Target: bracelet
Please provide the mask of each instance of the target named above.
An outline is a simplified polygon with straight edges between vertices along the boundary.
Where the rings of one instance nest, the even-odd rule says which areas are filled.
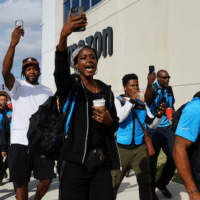
[[[188,192],[188,194],[192,194],[193,193],[198,192],[198,190],[196,190]]]

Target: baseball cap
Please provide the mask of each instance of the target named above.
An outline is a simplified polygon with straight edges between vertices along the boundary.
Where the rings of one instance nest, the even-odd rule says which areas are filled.
[[[29,64],[36,64],[39,68],[39,61],[38,63],[37,59],[31,57],[27,57],[29,58],[24,59],[22,63],[23,63],[22,68]]]

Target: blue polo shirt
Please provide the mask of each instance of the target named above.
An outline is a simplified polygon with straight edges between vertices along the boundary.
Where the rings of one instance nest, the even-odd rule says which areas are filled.
[[[182,137],[187,139],[195,143],[200,132],[200,99],[199,97],[195,97],[193,100],[188,103],[182,111],[182,114],[179,121],[175,134]]]
[[[153,115],[155,115],[160,104],[162,97],[166,97],[166,102],[165,100],[166,108],[172,108],[174,104],[175,101],[171,87],[170,90],[171,91],[169,94],[169,88],[170,86],[165,87],[162,92],[162,89],[157,81],[155,84],[158,86],[158,90],[157,92],[155,88],[152,84],[151,95],[151,102],[149,106],[150,110]],[[160,127],[165,127],[170,126],[170,124],[168,120],[166,115],[163,115],[163,117],[161,123],[157,126]]]

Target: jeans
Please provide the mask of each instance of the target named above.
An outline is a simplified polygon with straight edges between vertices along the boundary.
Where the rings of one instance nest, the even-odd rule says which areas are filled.
[[[175,165],[173,158],[173,149],[175,137],[175,135],[172,131],[170,126],[166,126],[168,127],[159,127],[155,129],[151,129],[147,128],[147,132],[150,137],[155,150],[155,155],[151,157],[150,158],[150,164],[152,191],[155,192],[155,179],[157,162],[158,156],[160,152],[161,148],[166,155],[167,156],[167,160],[164,166],[160,177],[157,182],[158,185],[165,186],[169,183],[174,174],[176,168]]]

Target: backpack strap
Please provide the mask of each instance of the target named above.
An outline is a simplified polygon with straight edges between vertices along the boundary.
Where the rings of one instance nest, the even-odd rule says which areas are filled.
[[[71,95],[70,101],[68,105],[69,105],[68,108],[68,115],[65,127],[65,132],[64,136],[66,136],[68,131],[70,122],[73,112],[75,105],[76,98],[77,94],[77,90],[74,95]]]
[[[173,92],[172,91],[172,87],[171,86],[167,86],[167,91],[169,95],[170,93],[172,97]],[[153,86],[157,94],[158,94],[158,90],[159,88],[157,84],[155,83],[154,82]]]
[[[120,102],[123,107],[125,105],[125,101],[122,96],[118,96],[117,98]]]
[[[75,105],[75,103],[77,95],[77,90],[78,86],[76,83],[76,86],[74,90],[71,90],[71,91],[68,96],[66,100],[66,102],[63,108],[63,113],[67,113],[67,118],[65,126],[65,130],[64,137],[66,136],[69,128],[69,126],[72,116]],[[78,78],[75,78],[76,82],[78,82]]]
[[[153,85],[153,87],[154,87],[156,92],[158,92],[158,86],[155,82]]]

